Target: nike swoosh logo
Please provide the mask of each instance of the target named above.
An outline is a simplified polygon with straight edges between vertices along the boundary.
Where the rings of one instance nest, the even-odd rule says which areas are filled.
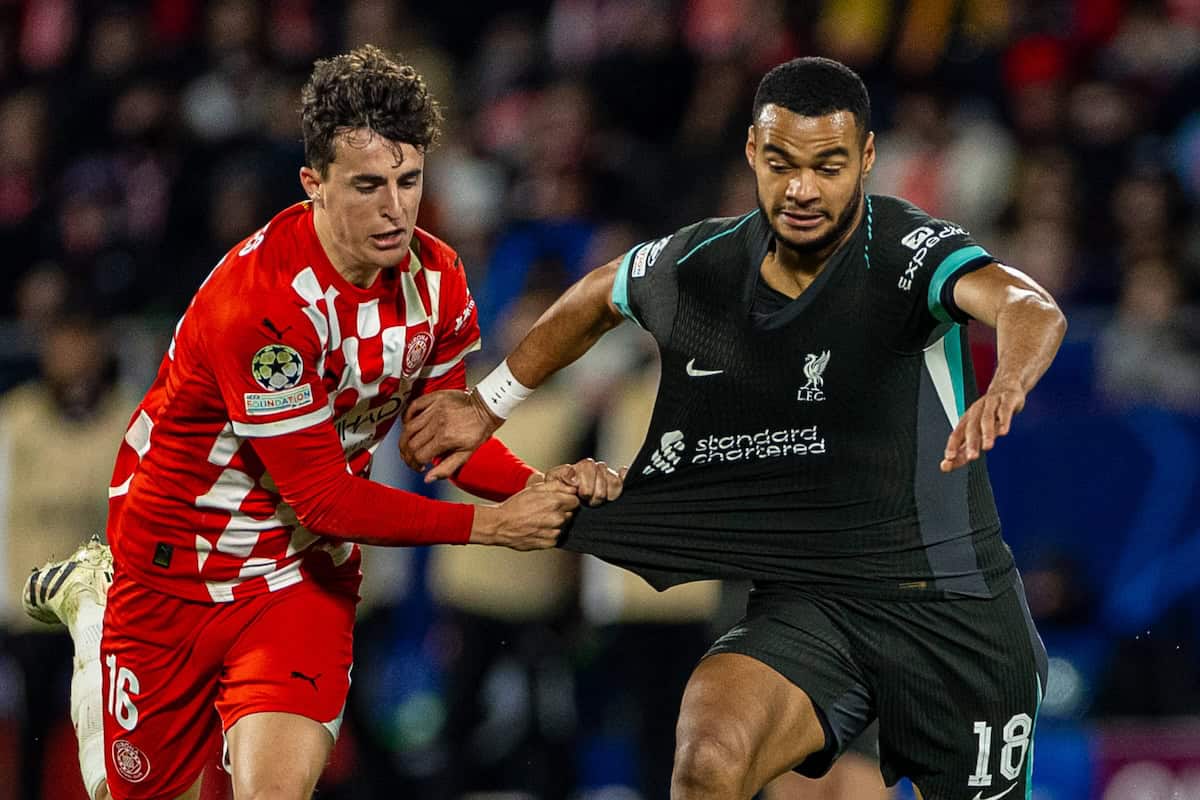
[[[982,797],[982,791],[978,792],[977,793],[973,800],[998,800],[1003,797],[1017,787],[1015,783],[1008,787],[1005,791],[998,794],[987,797]]]
[[[686,371],[689,376],[698,377],[708,376],[722,374],[724,370],[704,370],[695,368],[694,364],[695,360],[693,357],[686,366]]]

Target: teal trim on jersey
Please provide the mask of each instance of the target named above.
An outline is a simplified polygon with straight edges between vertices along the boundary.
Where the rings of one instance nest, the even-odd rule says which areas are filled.
[[[962,335],[962,328],[958,325],[954,325],[943,338],[945,356],[951,379],[956,409],[960,420],[965,411],[965,388],[963,366]]]
[[[727,230],[709,237],[695,246],[686,254],[675,263],[680,265],[699,250],[716,240],[722,237],[733,233],[737,230],[755,214],[759,212],[757,210],[748,213],[733,227]]]
[[[864,253],[866,269],[869,271],[871,265],[870,258],[870,250],[873,238],[873,213],[871,199],[869,195],[865,198],[866,212],[867,241]]]
[[[630,265],[634,252],[643,245],[638,245],[626,253],[619,266],[614,282],[612,293],[612,301],[624,317],[640,325],[629,304],[628,291],[628,285]]]
[[[946,282],[963,265],[973,260],[990,255],[980,246],[972,246],[956,250],[943,259],[932,276],[928,290],[927,299],[927,306],[932,315],[941,322],[954,322],[941,302],[941,292]]]
[[[1027,756],[1026,789],[1025,796],[1025,800],[1031,800],[1032,796],[1032,776],[1037,722],[1043,698],[1043,693],[1040,676],[1035,675],[1037,682],[1037,687],[1038,691],[1032,730],[1030,734],[1029,749]]]

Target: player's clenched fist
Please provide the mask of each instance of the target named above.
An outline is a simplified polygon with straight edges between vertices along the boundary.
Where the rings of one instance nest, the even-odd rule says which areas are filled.
[[[591,458],[585,458],[574,464],[564,464],[550,470],[541,478],[547,482],[557,481],[575,489],[581,502],[591,507],[595,507],[616,499],[621,495],[627,467],[618,471],[611,468],[604,461],[597,461]]]
[[[551,548],[555,545],[563,527],[580,504],[573,487],[558,481],[536,484],[514,495],[498,506],[477,506],[470,538],[471,543],[506,546],[516,550],[531,550]]]

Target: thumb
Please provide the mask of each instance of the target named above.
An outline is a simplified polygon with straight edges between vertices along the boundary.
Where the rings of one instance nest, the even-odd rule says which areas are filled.
[[[622,481],[624,481],[629,471],[629,466],[627,465],[620,468],[619,472],[619,476]]]

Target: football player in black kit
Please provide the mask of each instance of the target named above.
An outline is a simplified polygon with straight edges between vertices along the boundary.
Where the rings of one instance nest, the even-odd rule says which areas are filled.
[[[878,718],[881,772],[889,785],[907,776],[927,800],[1012,800],[1029,797],[1035,723],[1046,676],[1045,650],[1032,624],[1010,550],[1003,542],[983,456],[1003,436],[1060,345],[1066,320],[1046,291],[978,246],[963,229],[896,198],[866,194],[865,182],[876,156],[866,88],[854,71],[827,58],[802,58],[777,66],[764,77],[756,94],[745,154],[756,176],[759,208],[741,217],[705,220],[638,247],[587,275],[552,306],[499,368],[468,392],[419,398],[407,416],[404,449],[412,463],[438,462],[429,477],[448,476],[528,392],[589,348],[605,332],[629,318],[656,338],[663,372],[648,436],[631,468],[620,501],[581,513],[561,544],[634,570],[659,588],[698,578],[740,578],[754,581],[745,617],[716,642],[693,672],[681,703],[671,791],[672,798],[748,798],[788,769],[819,777],[869,722]],[[986,394],[978,395],[966,341],[966,323],[972,318],[997,329],[998,364]]]

